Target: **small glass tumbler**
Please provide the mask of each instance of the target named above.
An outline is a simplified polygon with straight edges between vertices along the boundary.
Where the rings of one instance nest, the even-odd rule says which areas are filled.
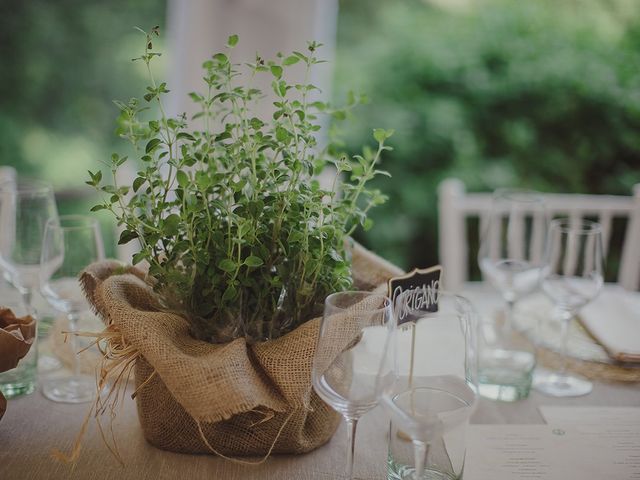
[[[0,373],[0,392],[7,398],[17,397],[16,396],[29,394],[35,391],[37,384],[37,367],[38,359],[37,332],[33,343],[27,355],[20,360],[16,368]],[[5,300],[5,306],[13,311],[16,316],[21,317],[25,315],[26,311],[22,305],[15,303],[8,304]],[[36,321],[36,330],[38,327],[38,322]]]
[[[466,450],[465,443],[465,436],[467,424],[463,423],[431,442],[425,465],[425,470],[421,480],[458,480],[463,478],[463,473]],[[387,474],[387,480],[415,480],[415,446],[410,437],[399,428],[392,420],[390,423]]]
[[[480,324],[479,347],[479,359],[478,378],[480,395],[488,399],[509,402],[527,398],[531,389],[533,374],[536,364],[536,356],[535,345],[531,339],[534,332],[517,330],[507,316],[501,316],[491,322],[483,319]]]

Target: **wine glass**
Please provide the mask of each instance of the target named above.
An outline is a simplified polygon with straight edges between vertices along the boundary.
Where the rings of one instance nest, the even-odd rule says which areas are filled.
[[[35,316],[32,300],[33,291],[38,287],[38,279],[42,244],[46,222],[52,218],[57,218],[57,210],[52,187],[47,183],[29,179],[20,178],[16,181],[5,181],[0,184],[0,265],[8,279],[20,293],[28,314]]]
[[[603,285],[603,251],[601,226],[597,223],[586,220],[556,219],[551,222],[547,242],[541,285],[544,292],[555,304],[554,315],[561,325],[561,346],[562,364],[559,372],[537,371],[534,380],[534,389],[551,396],[568,397],[588,394],[592,389],[592,383],[584,378],[567,374],[567,345],[569,324],[578,311],[598,295]]]
[[[42,389],[44,395],[51,400],[67,403],[79,403],[92,400],[96,390],[95,380],[91,375],[80,374],[78,361],[76,357],[77,343],[73,332],[77,330],[77,323],[81,312],[88,309],[88,304],[79,284],[78,277],[82,270],[90,264],[104,258],[103,246],[98,223],[95,219],[79,215],[67,215],[47,221],[42,248],[40,267],[40,290],[48,302],[56,309],[66,314],[69,324],[69,339],[72,352],[72,375],[64,377],[52,377],[43,382]]]
[[[312,380],[313,386],[319,397],[344,417],[348,427],[347,475],[348,479],[353,479],[353,462],[357,422],[361,416],[376,406],[376,378],[383,350],[387,327],[393,316],[391,302],[387,297],[370,292],[347,291],[330,294],[325,300],[323,320],[320,329],[312,370]]]
[[[394,303],[395,316],[389,329],[383,360],[380,365],[377,388],[381,405],[390,413],[392,419],[388,468],[390,477],[401,479],[446,478],[461,478],[465,455],[464,438],[469,419],[476,406],[478,393],[477,366],[476,315],[469,301],[462,297],[442,291],[425,295],[408,290],[397,297]],[[403,455],[403,442],[412,456]],[[415,306],[428,307],[424,311]]]
[[[539,283],[540,271],[542,265],[544,245],[548,220],[543,197],[537,192],[529,190],[507,189],[499,189],[494,192],[488,222],[482,236],[478,257],[479,265],[484,277],[501,293],[506,304],[507,316],[511,316],[516,300],[536,289]]]
[[[505,306],[505,314],[482,327],[483,339],[479,363],[480,395],[494,400],[515,401],[528,396],[536,363],[534,344],[527,336],[513,328],[513,313],[515,302],[521,297],[533,291],[539,286],[547,224],[547,215],[543,198],[539,193],[530,190],[500,189],[493,193],[491,210],[482,237],[477,261],[484,276],[502,295]]]

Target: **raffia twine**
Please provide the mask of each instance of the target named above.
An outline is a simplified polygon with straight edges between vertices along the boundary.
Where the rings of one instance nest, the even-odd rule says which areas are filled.
[[[98,394],[86,415],[70,452],[53,451],[53,456],[63,462],[74,463],[79,459],[84,436],[91,418],[95,420],[104,443],[119,462],[123,463],[111,425],[125,396],[127,383],[133,371],[136,384],[132,397],[136,399],[141,426],[147,441],[160,448],[183,453],[211,453],[238,463],[259,464],[275,453],[302,453],[315,449],[330,439],[339,422],[339,416],[318,398],[310,385],[310,373],[320,321],[314,318],[278,340],[249,345],[241,338],[220,346],[198,341],[190,336],[186,320],[175,313],[164,311],[141,271],[112,261],[92,265],[81,275],[81,284],[93,308],[107,326],[101,333],[80,332],[76,334],[93,338],[103,357],[95,378]],[[352,253],[352,267],[356,288],[369,288],[378,285],[381,291],[389,277],[400,274],[401,270],[356,244]],[[100,422],[106,414],[110,417],[109,436]],[[262,457],[256,461],[241,460],[242,456]]]

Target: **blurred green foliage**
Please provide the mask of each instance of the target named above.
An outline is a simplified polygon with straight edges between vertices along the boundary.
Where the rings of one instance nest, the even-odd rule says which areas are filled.
[[[343,88],[357,87],[373,100],[356,114],[361,119],[346,135],[347,146],[357,146],[370,135],[370,125],[396,129],[391,152],[384,165],[394,178],[381,180],[377,186],[390,195],[391,200],[371,213],[376,225],[359,240],[404,268],[437,264],[437,238],[436,193],[438,182],[451,175],[462,179],[470,190],[488,190],[507,185],[534,188],[542,191],[629,194],[632,185],[640,180],[640,2],[629,0],[518,1],[494,0],[467,2],[470,6],[448,10],[425,1],[344,0],[340,7],[336,96],[345,95]]]
[[[100,162],[108,161],[112,151],[122,150],[124,144],[114,133],[118,109],[112,104],[113,99],[128,99],[132,93],[142,91],[146,84],[145,67],[129,61],[140,43],[140,33],[132,29],[136,25],[164,24],[166,4],[165,0],[111,0],[107,2],[95,0],[3,0],[0,4],[0,164],[13,166],[22,174],[51,181],[58,191],[69,189],[76,190],[58,201],[61,213],[88,213],[89,208],[96,202],[93,189],[84,184],[88,169],[96,170]],[[113,222],[108,216],[101,216],[108,254],[113,254]]]

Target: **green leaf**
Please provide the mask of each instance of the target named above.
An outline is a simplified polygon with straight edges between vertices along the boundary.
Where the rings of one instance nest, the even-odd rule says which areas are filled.
[[[84,182],[87,184],[91,186],[97,187],[102,179],[102,171],[98,171],[94,173],[88,170],[89,175],[90,177],[90,181]]]
[[[145,148],[145,153],[149,153],[153,151],[161,142],[161,140],[157,138],[152,138],[147,144]]]
[[[89,210],[92,212],[96,212],[98,211],[107,209],[107,206],[103,204],[99,204],[94,206]]]
[[[214,59],[223,64],[229,63],[228,62],[228,58],[225,54],[221,53],[218,53],[214,55],[213,58]]]
[[[391,129],[387,130],[378,128],[374,130],[373,135],[376,141],[380,142],[378,143],[383,143],[386,139],[390,138],[395,132],[395,130]]]
[[[293,55],[286,57],[283,61],[283,65],[287,66],[292,65],[298,63],[300,59],[298,56]]]
[[[189,183],[189,178],[187,174],[183,171],[182,170],[178,170],[176,174],[176,178],[179,185],[181,187],[185,188]]]
[[[244,264],[250,267],[258,267],[264,264],[264,262],[260,257],[252,255],[252,256],[247,257],[244,262]]]
[[[378,129],[374,129],[373,134],[375,140],[380,143],[383,143],[386,138],[386,133],[384,129],[376,128]]]
[[[132,186],[134,192],[138,192],[136,191],[145,183],[146,179],[142,177],[136,177],[134,181]]]
[[[132,257],[132,264],[135,265],[139,263],[146,258],[146,253],[143,251],[142,251],[135,253]]]
[[[186,132],[181,132],[176,135],[176,139],[186,139],[192,141],[196,141],[195,137],[194,136]]]
[[[236,45],[237,45],[239,39],[238,35],[235,34],[228,37],[227,46],[232,47],[233,47]]]
[[[203,171],[197,171],[195,177],[196,183],[198,187],[202,190],[206,190],[209,186],[211,184],[211,180],[207,172]]]
[[[225,291],[222,297],[222,301],[230,301],[235,299],[237,295],[237,290],[235,286],[231,285],[229,285],[229,286]]]
[[[278,79],[279,79],[282,77],[283,71],[282,67],[276,65],[272,65],[270,68],[272,74]]]
[[[180,216],[176,214],[172,214],[164,219],[163,229],[163,233],[167,236],[173,236],[177,235],[181,221]]]
[[[287,142],[291,137],[289,131],[285,128],[279,125],[276,129],[276,139],[280,142],[284,142],[289,143]]]
[[[228,273],[235,272],[237,266],[235,262],[232,260],[227,258],[222,260],[218,263],[218,268]]]
[[[340,254],[333,248],[330,248],[328,252],[330,257],[337,262],[343,262],[344,260]]]
[[[123,230],[120,236],[118,241],[118,245],[122,245],[126,244],[131,241],[138,238],[139,236],[137,232],[130,230]]]
[[[365,231],[367,231],[371,229],[374,223],[372,219],[370,218],[365,218],[363,222],[362,221],[362,226]]]

